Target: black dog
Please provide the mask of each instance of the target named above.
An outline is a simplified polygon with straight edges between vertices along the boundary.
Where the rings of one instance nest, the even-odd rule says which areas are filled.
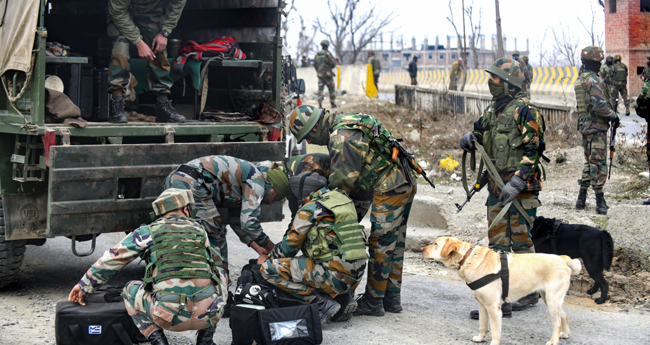
[[[610,270],[613,257],[613,241],[611,235],[606,231],[601,231],[595,228],[585,225],[563,224],[560,220],[537,217],[531,232],[532,239],[537,253],[544,253],[570,256],[572,259],[579,258],[583,260],[585,269],[596,283],[586,293],[594,294],[600,289],[602,295],[594,300],[598,305],[607,301],[609,285],[603,275],[603,270]]]

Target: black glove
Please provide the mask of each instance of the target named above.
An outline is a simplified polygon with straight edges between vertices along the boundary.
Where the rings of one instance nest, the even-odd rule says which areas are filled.
[[[460,147],[465,151],[470,152],[474,152],[476,148],[475,147],[473,140],[478,140],[478,137],[473,133],[471,132],[466,134],[461,138],[460,143]]]
[[[527,185],[523,179],[516,175],[513,175],[512,179],[504,186],[501,192],[499,199],[502,204],[505,205],[509,202],[514,200],[520,192],[526,189]]]
[[[617,114],[616,119],[612,120],[612,122],[611,123],[614,128],[619,128],[620,126],[620,119]]]

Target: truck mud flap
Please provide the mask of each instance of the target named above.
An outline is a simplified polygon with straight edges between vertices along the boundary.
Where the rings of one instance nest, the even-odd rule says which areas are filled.
[[[281,161],[285,154],[285,142],[242,142],[238,143],[185,143],[163,144],[111,145],[85,145],[51,146],[50,157],[49,186],[47,218],[48,222],[47,237],[91,234],[111,232],[131,231],[142,225],[150,222],[151,204],[163,190],[164,179],[179,165],[196,158],[211,155],[227,155],[254,162],[265,160]],[[274,211],[263,211],[266,221],[280,221],[282,214],[274,203]]]

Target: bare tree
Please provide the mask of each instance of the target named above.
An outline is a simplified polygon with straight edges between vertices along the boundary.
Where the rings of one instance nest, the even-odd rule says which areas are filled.
[[[598,4],[603,8],[603,11],[605,7],[604,0],[597,0]]]
[[[565,63],[569,64],[571,66],[576,66],[578,61],[579,45],[580,45],[579,38],[573,38],[570,33],[569,28],[560,23],[559,28],[559,32],[556,31],[556,26],[551,27],[551,32],[553,36],[554,40],[553,46],[555,51],[559,57],[563,59]]]
[[[284,18],[282,22],[282,31],[283,43],[288,49],[289,47],[287,37],[289,29],[289,24],[294,22],[292,17],[291,20],[289,15],[292,11],[296,9],[294,5],[295,4],[295,0],[291,0],[291,4],[285,2],[284,5],[285,5],[282,10],[282,14],[284,15]]]
[[[297,47],[297,56],[298,60],[301,56],[309,56],[313,53],[317,53],[317,47],[314,42],[318,28],[313,24],[311,28],[311,33],[309,33],[303,17],[299,14],[300,22],[300,29],[298,42]]]
[[[452,6],[451,7],[452,0],[449,0],[448,6],[450,12],[450,16],[446,17],[446,18],[450,23],[453,27],[457,36],[457,39],[458,45],[461,51],[465,51],[466,49],[463,44],[463,37],[459,32],[454,20]],[[467,61],[463,61],[465,66]]]
[[[501,20],[499,6],[499,0],[495,0],[496,25],[497,27],[497,38],[496,36],[498,48],[497,49],[497,58],[500,58],[505,56],[502,36],[501,25]]]
[[[465,8],[465,12],[467,15],[469,20],[471,31],[470,49],[472,50],[473,56],[473,60],[474,68],[478,69],[479,67],[478,54],[477,50],[480,43],[481,33],[481,23],[482,15],[481,8],[479,8],[479,15],[478,20],[476,25],[474,25],[473,18],[474,1],[472,0],[472,4]]]
[[[357,16],[352,16],[352,19],[350,29],[350,55],[349,62],[352,64],[356,63],[358,56],[367,45],[371,43],[376,36],[387,26],[391,23],[394,18],[394,11],[384,17],[380,17],[376,10],[376,6],[372,5],[369,11]],[[358,4],[359,0],[347,0],[356,2]]]
[[[539,57],[538,59],[539,63],[540,66],[544,66],[546,62],[544,61],[548,59],[548,51],[546,50],[546,46],[545,42],[547,37],[548,29],[544,30],[544,31],[542,39],[538,41],[536,41],[536,45],[534,47],[535,51],[536,50]],[[547,60],[546,65],[549,65]]]
[[[580,23],[590,37],[591,41],[591,45],[594,46],[602,47],[604,43],[602,31],[601,33],[596,33],[594,30],[594,25],[596,14],[593,8],[592,2],[590,3],[591,11],[591,22],[589,28],[582,21],[578,15],[577,18]]]

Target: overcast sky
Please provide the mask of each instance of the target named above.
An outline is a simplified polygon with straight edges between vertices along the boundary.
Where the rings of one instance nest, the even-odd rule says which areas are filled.
[[[502,32],[507,38],[507,50],[515,49],[512,38],[517,37],[519,49],[525,49],[525,40],[529,38],[531,53],[530,60],[536,65],[540,62],[536,47],[547,31],[546,46],[548,50],[552,50],[553,39],[549,27],[559,28],[560,23],[568,26],[572,37],[580,40],[581,47],[591,44],[591,39],[578,20],[578,16],[589,28],[592,20],[592,7],[595,14],[594,31],[602,36],[604,42],[604,12],[595,0],[544,0],[540,1],[524,0],[500,0],[500,9],[502,20]],[[450,14],[447,0],[375,0],[371,1],[384,15],[393,12],[397,17],[386,31],[394,30],[394,37],[402,36],[409,47],[411,38],[415,37],[419,46],[424,38],[428,36],[430,44],[434,44],[436,35],[440,37],[440,44],[446,45],[446,35],[455,35],[453,27],[446,19]],[[306,22],[310,23],[320,16],[321,21],[329,21],[329,12],[326,0],[295,0],[296,11],[292,11],[289,18],[294,22],[289,26],[288,47],[290,54],[295,55],[299,26],[298,13],[302,15]],[[486,38],[486,48],[490,49],[490,37],[496,33],[495,14],[495,2],[491,0],[474,0],[474,15],[478,19],[478,10],[481,9],[482,17],[482,32]],[[462,35],[462,23],[461,0],[451,0],[455,23]],[[346,0],[330,0],[334,3],[343,5]],[[466,31],[469,36],[471,31],[466,18]],[[390,35],[384,35],[384,41],[390,41]],[[472,4],[472,0],[465,0],[465,6]],[[365,6],[369,6],[369,0],[362,0]],[[316,43],[324,37],[318,35]]]

